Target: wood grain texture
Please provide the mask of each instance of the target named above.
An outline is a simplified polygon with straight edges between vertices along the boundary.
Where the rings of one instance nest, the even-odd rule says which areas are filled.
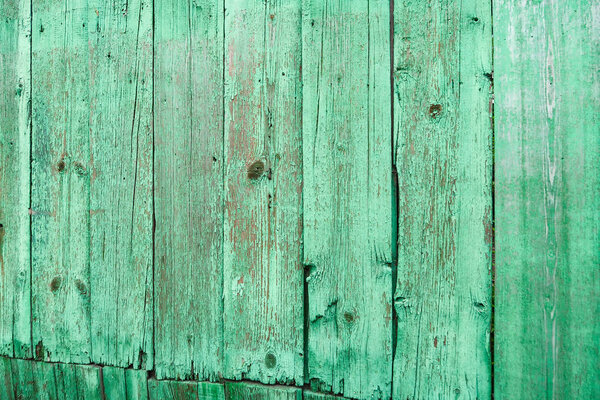
[[[147,371],[141,370],[127,369],[115,367],[102,367],[102,389],[101,393],[103,400],[148,400],[148,396]]]
[[[90,88],[89,84],[90,58],[88,39],[88,2],[83,0],[68,1],[52,0],[35,3],[33,8],[32,81],[35,88],[32,93],[32,276],[32,326],[35,358],[56,361],[86,363],[90,361],[91,350],[90,333],[90,266],[89,261],[90,187]]]
[[[0,390],[0,398],[10,400],[30,399],[47,400],[105,400],[102,390],[100,368],[91,366],[36,362],[27,360],[0,358],[0,376],[3,386]]]
[[[225,394],[223,385],[214,383],[177,381],[158,381],[151,378],[148,382],[149,398],[153,400],[171,399],[176,400],[225,400]]]
[[[90,71],[88,79],[90,102],[89,117],[90,165],[89,169],[90,207],[90,288],[90,304],[92,361],[100,364],[152,368],[152,150],[152,2],[147,0],[132,0],[123,3],[98,1],[88,1],[88,46]]]
[[[320,393],[308,391],[304,391],[303,394],[303,400],[348,400],[344,398],[343,397],[331,395]]]
[[[223,2],[181,0],[177,1],[155,0],[155,50],[154,69],[155,95],[154,99],[155,121],[155,210],[156,222],[155,245],[155,344],[157,377],[216,379],[222,370],[223,347],[222,343],[223,203]]]
[[[248,382],[227,382],[225,385],[226,396],[228,400],[260,400],[264,399],[275,400],[302,400],[302,391],[301,389],[282,386],[268,386],[250,383]]]
[[[0,0],[0,7],[0,100],[0,355],[19,357],[32,357],[30,321],[31,314],[30,297],[30,217],[28,212],[30,199],[30,135],[31,107],[30,56],[31,34],[30,1]]]
[[[225,152],[224,305],[225,377],[232,379],[244,378],[269,383],[303,383],[303,271],[301,259],[301,192],[302,188],[301,131],[301,17],[300,0],[266,2],[259,0],[229,0],[225,5]]]
[[[600,105],[600,1],[564,1],[543,0],[525,3],[505,0],[494,2],[496,165],[496,273],[495,398],[500,399],[563,399],[588,399],[600,397],[600,369],[598,365],[600,326],[598,322],[600,283],[600,118],[597,110]]]
[[[395,158],[398,174],[398,267],[396,291],[394,297],[398,321],[393,396],[400,399],[447,398],[489,398],[491,394],[491,366],[489,342],[491,310],[492,184],[491,66],[492,58],[490,1],[395,1],[394,8],[394,116]]]
[[[391,386],[392,333],[391,280],[392,203],[391,188],[391,152],[389,2],[376,0],[344,1],[320,1],[304,0],[303,5],[303,73],[304,261],[307,269],[308,301],[308,379],[315,390],[333,392],[359,398],[389,398]]]

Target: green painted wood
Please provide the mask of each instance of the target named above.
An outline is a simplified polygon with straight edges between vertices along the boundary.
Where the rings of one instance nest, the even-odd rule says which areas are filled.
[[[30,300],[30,217],[28,212],[30,199],[30,117],[31,94],[30,71],[30,0],[1,0],[0,5],[0,94],[0,170],[0,355],[21,357],[32,357],[30,322],[31,313]]]
[[[422,1],[396,1],[394,5],[394,136],[395,162],[398,173],[398,271],[394,301],[398,320],[393,395],[399,399],[444,398],[489,398],[491,394],[491,360],[489,340],[491,319],[492,181],[491,69],[492,55],[490,1],[472,1],[455,2]]]
[[[0,394],[0,399],[71,400],[69,399],[86,400],[105,399],[102,393],[102,387],[100,379],[100,368],[92,366],[39,362],[19,359],[0,358],[0,377],[1,381]]]
[[[147,380],[148,372],[144,370],[125,369],[125,382],[127,393],[127,400],[149,400],[148,385]]]
[[[597,321],[600,304],[600,198],[600,119],[597,111],[600,104],[600,77],[597,72],[600,59],[600,2],[583,0],[566,2],[546,0],[525,3],[505,0],[494,0],[496,175],[496,247],[495,398],[591,399],[600,397],[600,369],[598,365],[600,326]]]
[[[142,370],[126,369],[115,367],[102,367],[102,379],[103,399],[108,400],[114,399],[115,400],[148,400],[147,371]]]
[[[152,379],[148,379],[148,387],[151,400],[161,400],[165,399],[182,400],[225,400],[225,395],[224,388],[222,384],[199,382],[173,381],[163,381]]]
[[[89,35],[87,41],[90,68],[86,83],[89,87],[89,173],[86,177],[89,181],[89,196],[90,286],[84,290],[90,295],[91,343],[91,361],[101,364],[152,368],[152,122],[152,2],[148,0],[131,0],[125,3],[96,0],[87,2]]]
[[[302,400],[302,389],[282,386],[268,386],[245,382],[227,382],[225,385],[225,390],[228,400],[261,400],[265,399],[274,400]]]
[[[301,151],[301,13],[300,0],[281,2],[266,2],[259,0],[226,0],[225,29],[225,147],[224,302],[224,376],[231,379],[243,378],[270,383],[303,383],[303,270],[301,260],[301,196],[302,184]]]
[[[71,400],[105,400],[102,391],[101,374],[100,368],[95,366],[78,365],[70,364],[55,364],[56,387],[58,395],[58,399]]]
[[[308,301],[308,377],[314,389],[361,398],[389,398],[391,386],[392,334],[391,280],[392,202],[391,152],[389,2],[380,0],[338,1],[304,0],[303,5],[303,72],[304,260],[307,269]]]
[[[113,367],[102,367],[102,382],[104,391],[104,395],[107,400],[114,400],[123,399],[127,398],[127,386],[125,378],[125,370],[121,368]]]
[[[304,391],[303,394],[303,400],[346,400],[345,398],[338,396],[331,395],[320,393],[308,391]]]
[[[11,400],[15,400],[14,396],[13,383],[11,363],[11,359],[3,357],[0,357],[0,399]]]
[[[223,2],[180,0],[155,0],[154,112],[155,142],[155,214],[156,222],[155,245],[155,348],[157,377],[216,379],[222,370],[223,345],[222,341],[223,189]]]
[[[90,185],[90,87],[89,83],[90,57],[88,39],[88,1],[80,0],[65,3],[60,0],[33,3],[32,42],[32,84],[35,88],[32,93],[32,247],[32,333],[36,358],[55,361],[86,363],[90,361],[91,348],[90,335],[90,267],[89,263]]]
[[[152,70],[151,47],[152,8],[148,2],[132,1],[126,10],[115,4],[64,3],[55,1],[34,5],[32,74],[36,89],[33,98],[33,133],[32,196],[34,341],[36,358],[57,361],[86,363],[90,361],[125,366],[144,367],[151,353],[152,329],[152,268],[152,140],[151,123]]]

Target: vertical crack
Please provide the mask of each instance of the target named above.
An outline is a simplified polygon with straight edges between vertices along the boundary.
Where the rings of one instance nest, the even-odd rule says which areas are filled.
[[[493,0],[490,1],[491,24],[491,65],[490,94],[491,98],[490,102],[491,138],[492,167],[491,186],[491,202],[492,214],[491,218],[492,232],[491,266],[492,270],[491,285],[491,306],[490,329],[490,354],[491,392],[491,399],[494,400],[495,376],[494,372],[495,356],[494,348],[495,346],[495,301],[496,291],[495,287],[496,281],[496,239],[495,224],[496,220],[495,215],[495,193],[496,195],[495,178],[496,161],[495,154],[495,132],[494,109],[494,74],[495,70],[494,61],[494,23]]]
[[[392,176],[391,189],[392,225],[391,229],[392,235],[392,278],[391,286],[392,316],[391,339],[392,341],[391,394],[393,397],[394,389],[394,362],[396,354],[398,321],[395,305],[395,296],[397,280],[398,266],[398,254],[397,250],[398,240],[398,208],[399,203],[398,192],[398,173],[395,158],[395,150],[394,113],[394,0],[390,0],[389,15],[389,33],[390,37],[389,41],[390,49],[390,102],[391,114],[391,160]]]
[[[32,227],[33,219],[32,207],[33,203],[32,192],[33,194],[33,175],[32,171],[33,165],[33,116],[32,112],[33,90],[33,64],[32,60],[33,54],[33,0],[30,0],[30,18],[29,31],[30,47],[29,56],[30,60],[29,67],[29,102],[28,106],[29,118],[29,214],[29,290],[30,334],[30,347],[29,345],[30,358],[33,358],[33,284],[33,231]],[[14,351],[14,336],[13,338],[13,353]]]
[[[155,77],[155,21],[155,1],[152,0],[152,103],[151,107],[152,121],[152,196],[151,200],[152,204],[152,340],[152,362],[151,371],[156,370],[156,346],[155,342],[156,336],[155,330],[156,322],[156,314],[155,310],[156,298],[155,283],[156,279],[155,268],[155,235],[156,227],[155,204],[155,135],[155,128],[156,124],[155,117],[155,88],[156,84]]]

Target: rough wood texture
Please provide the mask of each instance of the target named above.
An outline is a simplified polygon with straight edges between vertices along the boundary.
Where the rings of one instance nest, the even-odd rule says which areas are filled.
[[[270,383],[277,382],[303,384],[303,271],[301,259],[301,195],[302,191],[301,144],[301,25],[300,0],[266,2],[259,0],[231,0],[226,2],[225,29],[225,152],[224,305],[225,377],[233,379],[245,378]]]
[[[225,394],[223,385],[219,384],[200,382],[170,381],[166,381],[148,380],[148,388],[151,400],[173,399],[174,400],[225,400]]]
[[[90,73],[88,79],[90,102],[89,116],[90,166],[88,176],[90,191],[90,287],[86,288],[91,297],[90,312],[91,323],[92,361],[101,364],[152,368],[152,123],[152,2],[147,0],[131,0],[124,4],[97,0],[88,2],[89,15],[87,23],[90,27],[88,41]]]
[[[154,70],[155,94],[154,100],[155,118],[155,210],[156,222],[155,245],[155,344],[157,377],[216,379],[222,370],[223,344],[222,334],[223,190],[223,2],[180,0],[155,0],[155,47]]]
[[[308,376],[313,388],[359,398],[389,398],[391,383],[392,334],[391,281],[391,244],[392,236],[390,74],[389,2],[376,0],[342,1],[304,0],[303,5],[303,69],[304,261],[307,269],[308,301]]]
[[[303,394],[303,400],[348,400],[344,398],[343,397],[325,394],[308,391],[304,391]]]
[[[152,274],[152,146],[151,115],[152,78],[151,47],[152,8],[148,2],[134,1],[124,8],[115,4],[64,3],[56,1],[34,4],[33,74],[36,90],[33,96],[33,123],[32,194],[34,342],[36,358],[68,362],[97,362],[125,366],[143,367],[152,353]]]
[[[30,205],[30,118],[31,94],[30,71],[30,0],[0,0],[0,91],[1,95],[0,100],[0,355],[19,357],[32,357],[30,322],[31,315],[30,298],[30,218],[28,210]]]
[[[33,111],[32,150],[32,321],[35,358],[56,361],[86,363],[90,361],[91,350],[90,333],[90,266],[89,262],[90,208],[90,111],[90,57],[88,41],[88,29],[93,29],[88,22],[88,1],[80,0],[65,3],[61,0],[35,2],[33,9],[32,77],[35,87],[32,94]]]
[[[5,400],[36,399],[43,400],[105,400],[111,398],[102,395],[102,389],[100,368],[89,366],[37,362],[26,360],[21,360],[0,358],[0,379],[2,379],[0,390],[0,399]],[[116,399],[126,399],[122,395]]]
[[[267,386],[243,382],[227,382],[225,385],[225,391],[228,400],[260,400],[264,399],[275,400],[302,400],[302,390],[297,388],[293,388],[281,386]]]
[[[447,398],[489,398],[491,394],[491,365],[489,343],[491,308],[492,203],[491,198],[492,152],[491,99],[491,18],[489,1],[406,1],[395,1],[394,22],[394,72],[395,158],[398,174],[398,268],[395,304],[398,320],[396,352],[394,363],[394,399]]]
[[[600,131],[600,77],[598,71],[600,59],[600,1],[558,1],[544,0],[525,3],[505,0],[495,0],[494,5],[496,116],[496,242],[495,393],[497,399],[567,399],[600,398],[600,369],[598,365],[600,326],[598,322],[600,283]]]

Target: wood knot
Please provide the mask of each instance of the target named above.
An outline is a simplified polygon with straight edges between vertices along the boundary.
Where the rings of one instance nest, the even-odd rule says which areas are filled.
[[[248,168],[247,171],[247,175],[249,179],[255,180],[261,177],[264,172],[264,163],[260,160],[253,162]]]
[[[436,118],[441,114],[442,110],[442,105],[440,104],[431,104],[429,108],[429,113],[431,117],[431,118],[435,119]]]
[[[64,160],[60,160],[57,164],[57,168],[58,172],[63,172],[65,168],[66,164],[65,164]]]
[[[86,174],[86,170],[84,166],[79,162],[74,162],[73,165],[74,169],[76,174],[80,176],[84,176]]]
[[[265,366],[270,369],[274,368],[276,364],[276,358],[274,354],[270,352],[266,354],[265,359]]]
[[[81,295],[86,295],[87,293],[87,288],[83,281],[79,279],[78,278],[75,282],[75,284],[78,290]]]
[[[345,312],[343,316],[344,320],[348,323],[350,324],[354,322],[356,317],[355,317],[354,313],[350,312]]]
[[[61,286],[62,282],[62,278],[58,276],[57,276],[53,278],[50,284],[50,289],[52,292],[56,292]]]

